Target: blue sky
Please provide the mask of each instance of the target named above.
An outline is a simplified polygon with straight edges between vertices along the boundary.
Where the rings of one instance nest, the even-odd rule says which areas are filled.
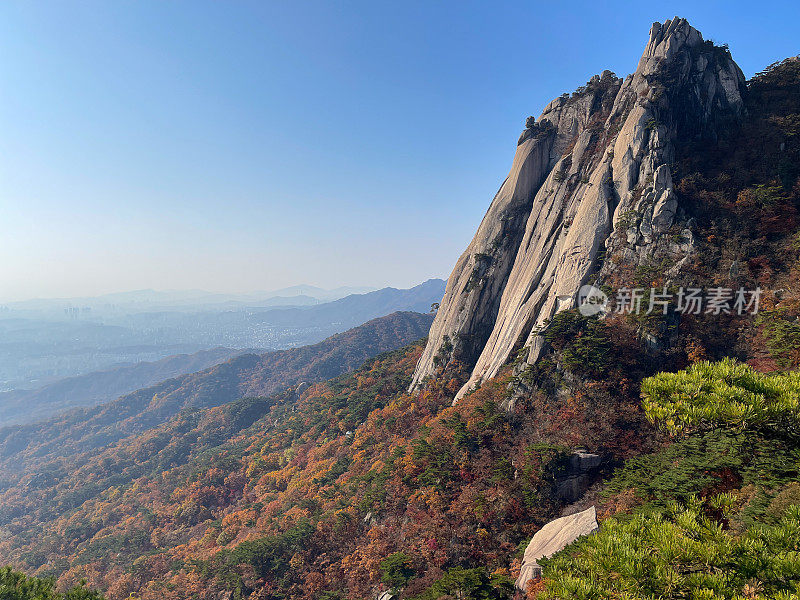
[[[727,44],[748,77],[774,60],[799,53],[800,2],[688,2],[660,3],[546,2],[210,2],[196,1],[0,2],[0,301],[43,296],[76,296],[143,288],[242,291],[276,288],[303,282],[329,287],[341,285],[410,286],[429,277],[445,277],[468,242],[509,167],[525,117],[608,67],[623,76],[633,70],[645,45],[650,24],[678,15],[688,18],[708,38]]]

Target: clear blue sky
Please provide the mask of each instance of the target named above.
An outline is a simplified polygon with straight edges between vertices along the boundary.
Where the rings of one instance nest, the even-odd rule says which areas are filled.
[[[653,21],[684,15],[711,40],[726,42],[748,77],[773,61],[800,52],[800,2],[676,2],[672,3],[534,2],[211,2],[195,1],[0,2],[0,299],[83,295],[142,288],[199,288],[222,291],[258,290],[305,282],[328,287],[351,284],[408,286],[433,276],[445,277],[472,235],[509,166],[526,115],[537,114],[552,97],[572,90],[607,67],[622,75],[634,69]]]

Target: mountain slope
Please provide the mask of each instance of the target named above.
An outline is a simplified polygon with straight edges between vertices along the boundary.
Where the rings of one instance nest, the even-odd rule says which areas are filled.
[[[570,453],[555,440],[598,446],[601,440],[619,440],[607,448],[623,455],[631,449],[629,433],[645,426],[634,408],[636,400],[587,399],[582,417],[563,410],[553,422],[542,423],[541,414],[557,415],[542,397],[534,395],[516,405],[513,427],[502,407],[511,378],[506,378],[450,408],[453,387],[444,386],[416,397],[404,394],[422,347],[418,344],[371,360],[356,373],[308,388],[300,393],[244,399],[219,407],[181,413],[163,425],[100,450],[42,465],[0,493],[0,523],[8,534],[0,543],[0,555],[41,575],[58,574],[63,586],[84,577],[116,599],[135,593],[143,598],[216,598],[226,593],[263,598],[295,597],[314,598],[327,590],[354,597],[374,597],[386,558],[400,552],[408,556],[416,580],[408,592],[424,590],[452,566],[462,564],[507,564],[507,557],[557,506],[553,478]],[[42,529],[28,529],[32,521]]]
[[[0,427],[40,421],[57,413],[81,406],[90,406],[103,403],[135,390],[150,386],[158,382],[184,374],[201,370],[229,359],[246,351],[226,348],[218,348],[190,354],[183,354],[169,357],[153,362],[142,362],[65,379],[34,390],[17,390],[0,394]]]
[[[44,422],[0,429],[0,464],[6,473],[23,466],[31,468],[42,462],[104,446],[132,434],[140,433],[169,419],[182,410],[221,405],[245,396],[265,396],[303,382],[310,383],[327,379],[353,369],[369,357],[419,338],[425,333],[431,321],[430,315],[406,312],[393,314],[370,322],[311,346],[257,355],[251,354],[243,355],[199,372],[171,379],[124,396],[112,402],[97,407],[74,410]]]
[[[441,300],[444,288],[444,281],[437,279],[432,279],[408,289],[387,288],[362,294],[353,294],[344,298],[309,308],[298,308],[276,309],[254,315],[253,322],[267,323],[273,326],[292,326],[301,321],[304,327],[334,328],[349,327],[400,310],[425,313],[429,312],[432,304]]]

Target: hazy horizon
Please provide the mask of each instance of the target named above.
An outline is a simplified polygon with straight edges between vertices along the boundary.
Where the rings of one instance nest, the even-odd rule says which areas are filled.
[[[147,288],[114,290],[97,294],[73,296],[61,296],[57,295],[14,298],[0,296],[0,305],[39,301],[76,300],[102,298],[109,296],[120,296],[151,292],[157,294],[197,294],[241,297],[258,296],[267,299],[270,295],[279,296],[284,292],[288,297],[301,294],[299,290],[295,292],[294,288],[313,288],[322,292],[332,292],[342,290],[358,290],[349,293],[366,293],[387,288],[406,289],[414,287],[432,279],[441,280],[446,280],[447,276],[442,277],[433,277],[408,285],[394,285],[390,284],[378,285],[346,285],[330,287],[325,287],[303,282],[272,289],[216,290],[193,288]]]
[[[748,77],[776,60],[798,53],[796,29],[800,10],[795,2],[767,3],[746,19],[740,18],[745,3],[673,3],[669,8],[624,4],[585,4],[577,21],[570,6],[519,2],[499,4],[355,3],[343,8],[326,3],[92,2],[74,3],[0,3],[0,300],[83,297],[136,289],[195,289],[236,293],[309,283],[324,288],[355,285],[407,288],[433,277],[446,278],[477,226],[511,164],[516,141],[527,115],[538,115],[551,98],[573,90],[606,68],[625,76],[634,70],[652,23],[681,15],[716,43],[727,43]],[[541,23],[567,22],[573,23],[569,35]]]

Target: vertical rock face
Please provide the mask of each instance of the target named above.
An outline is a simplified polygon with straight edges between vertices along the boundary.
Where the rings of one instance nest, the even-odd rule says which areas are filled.
[[[725,48],[716,47],[685,21],[677,18],[652,27],[648,44],[634,74],[620,80],[608,71],[595,77],[571,96],[564,95],[549,103],[538,120],[530,119],[519,141],[511,172],[496,195],[471,244],[456,263],[411,386],[415,388],[441,364],[457,359],[473,368],[471,377],[456,398],[486,379],[494,376],[516,350],[525,346],[528,362],[536,362],[542,350],[540,332],[556,312],[575,306],[577,292],[592,274],[612,268],[600,261],[601,252],[618,253],[630,262],[642,262],[667,243],[669,230],[680,227],[680,199],[674,191],[670,168],[677,144],[704,137],[713,139],[721,128],[742,117],[745,78]],[[690,242],[678,250],[691,253]]]
[[[481,223],[473,240],[458,260],[448,280],[444,296],[429,335],[429,341],[418,364],[415,377],[415,385],[432,372],[440,362],[456,358],[468,364],[474,364],[490,333],[500,304],[500,300],[531,208],[531,198],[550,169],[551,153],[555,137],[552,131],[536,129],[536,133],[522,137],[516,151],[511,171],[497,193]]]

